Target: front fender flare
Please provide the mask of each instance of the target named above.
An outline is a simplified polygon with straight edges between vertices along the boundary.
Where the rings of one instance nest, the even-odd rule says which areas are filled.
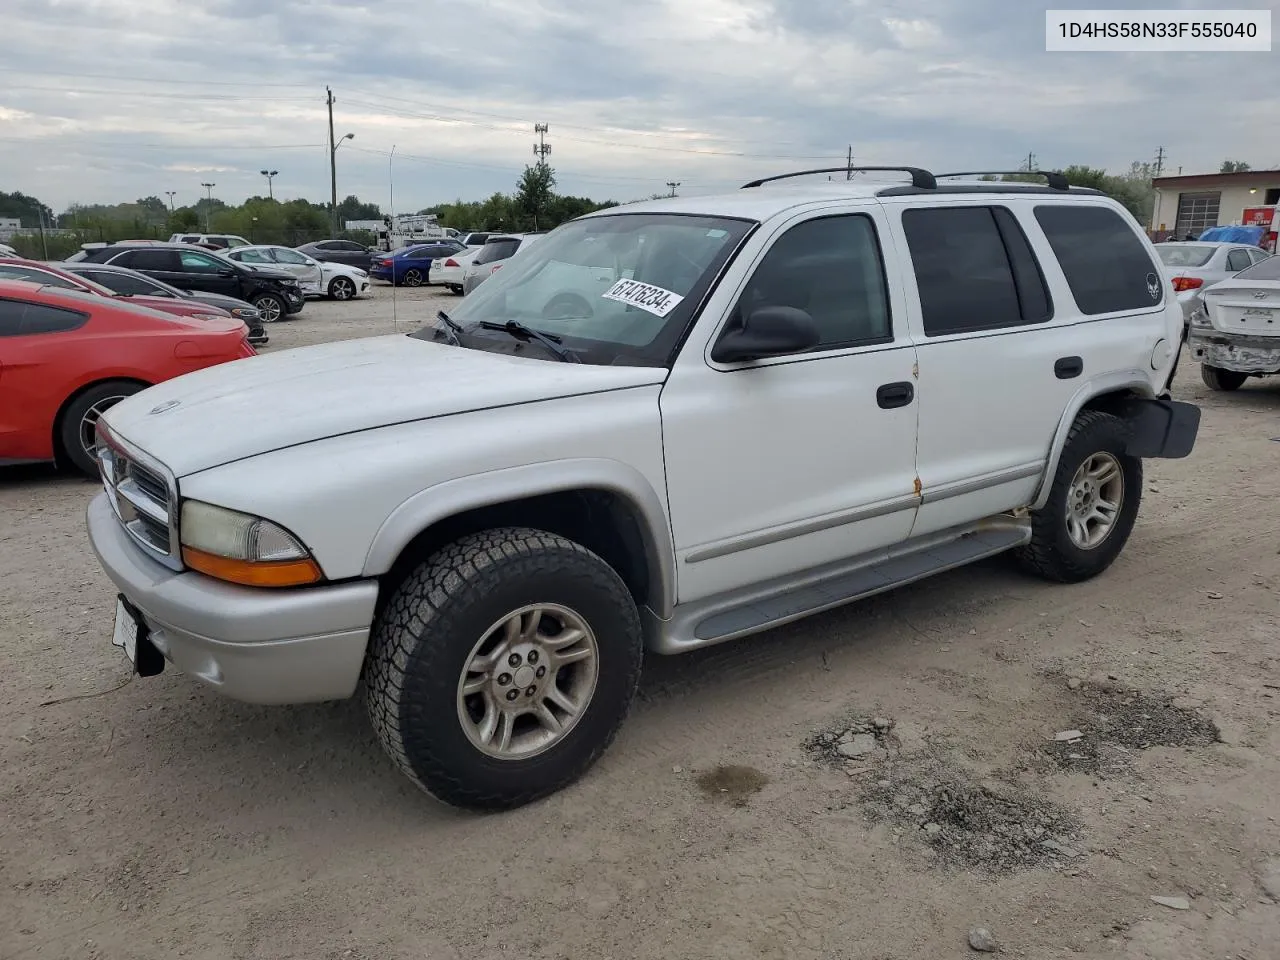
[[[537,495],[580,489],[602,489],[624,497],[638,513],[652,585],[648,605],[662,619],[669,617],[675,594],[675,553],[670,524],[661,498],[643,474],[623,462],[600,458],[575,458],[518,466],[446,481],[429,487],[408,498],[392,511],[377,531],[365,559],[363,576],[377,577],[389,571],[399,555],[417,535],[434,524],[465,511]]]

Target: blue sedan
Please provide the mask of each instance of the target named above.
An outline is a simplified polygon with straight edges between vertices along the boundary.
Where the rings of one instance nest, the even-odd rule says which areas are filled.
[[[414,287],[429,283],[432,260],[449,257],[466,248],[456,241],[439,241],[397,249],[391,253],[375,256],[371,265],[370,276],[376,279]]]

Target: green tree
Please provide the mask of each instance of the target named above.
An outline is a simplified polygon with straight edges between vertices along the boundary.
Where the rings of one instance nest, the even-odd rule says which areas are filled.
[[[1251,170],[1249,162],[1227,159],[1222,162],[1219,172],[1225,174],[1247,172]]]
[[[47,226],[55,223],[53,210],[34,197],[18,192],[7,193],[0,191],[0,217],[20,219],[22,226],[35,228],[40,225],[42,213]]]
[[[515,208],[521,222],[520,226],[525,229],[539,230],[539,215],[546,211],[554,195],[553,191],[556,181],[553,169],[547,163],[542,162],[526,167],[517,185],[514,201]]]
[[[340,226],[348,220],[378,220],[382,218],[382,211],[377,204],[361,201],[356,195],[349,195],[338,204],[338,220]]]

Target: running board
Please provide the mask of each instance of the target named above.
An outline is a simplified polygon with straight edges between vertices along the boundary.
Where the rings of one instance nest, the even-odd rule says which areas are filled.
[[[677,605],[670,620],[662,621],[645,609],[647,639],[650,649],[663,654],[680,653],[757,633],[1010,550],[1028,542],[1031,537],[1030,519],[1001,515],[970,525],[917,538],[874,553],[684,605]]]

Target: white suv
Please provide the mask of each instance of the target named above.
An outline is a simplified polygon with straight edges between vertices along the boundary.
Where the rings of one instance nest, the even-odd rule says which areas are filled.
[[[635,693],[644,648],[669,655],[744,636],[1005,551],[1051,581],[1078,582],[1105,571],[1127,542],[1140,505],[1144,458],[1187,456],[1198,432],[1199,408],[1167,398],[1183,318],[1149,241],[1122,206],[1092,190],[1021,183],[941,182],[926,170],[904,168],[912,183],[752,184],[732,195],[658,200],[593,213],[554,230],[455,307],[412,334],[330,343],[218,366],[152,387],[116,405],[101,418],[98,451],[106,490],[88,508],[89,537],[119,593],[114,638],[145,676],[172,665],[230,696],[257,703],[324,701],[366,690],[372,723],[385,749],[413,781],[453,805],[508,809],[559,789],[587,770],[613,738]]]

